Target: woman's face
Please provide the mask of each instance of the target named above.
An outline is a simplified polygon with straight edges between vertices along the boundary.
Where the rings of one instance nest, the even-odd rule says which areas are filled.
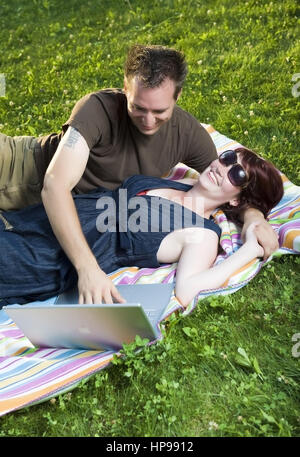
[[[210,164],[204,172],[200,175],[199,179],[199,183],[202,188],[209,192],[209,195],[215,199],[219,199],[222,200],[222,204],[230,201],[238,196],[241,190],[241,188],[233,185],[230,181],[228,176],[228,172],[233,165],[227,166],[221,164],[217,158]],[[238,163],[242,164],[241,163],[238,154]]]

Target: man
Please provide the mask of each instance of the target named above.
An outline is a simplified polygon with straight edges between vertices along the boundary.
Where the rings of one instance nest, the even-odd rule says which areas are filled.
[[[37,139],[29,137],[10,138],[0,135],[0,150],[2,154],[2,174],[0,184],[0,209],[17,209],[39,200],[42,186],[41,197],[56,237],[78,273],[79,303],[111,302],[113,296],[116,300],[123,301],[116,288],[99,266],[83,234],[72,197],[72,192],[83,193],[101,186],[111,189],[115,188],[127,177],[134,174],[162,176],[180,161],[201,172],[217,157],[216,149],[209,135],[196,119],[176,105],[187,73],[187,68],[183,55],[177,51],[165,47],[135,45],[129,51],[125,67],[124,90],[105,90],[86,95],[76,104],[68,121],[63,126],[63,132]],[[244,230],[253,220],[260,221],[256,234],[267,256],[278,247],[277,237],[260,212],[250,208],[244,215]]]

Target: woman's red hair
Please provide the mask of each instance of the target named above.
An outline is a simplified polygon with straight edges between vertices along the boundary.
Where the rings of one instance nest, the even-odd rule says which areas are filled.
[[[259,157],[257,154],[250,150],[245,148],[237,148],[236,151],[240,156],[242,165],[246,172],[248,177],[248,183],[245,188],[242,188],[239,198],[239,205],[234,207],[228,204],[223,205],[221,208],[228,216],[232,220],[240,223],[243,219],[243,213],[249,207],[258,209],[266,217],[271,209],[280,201],[283,195],[283,183],[279,172],[272,163]]]

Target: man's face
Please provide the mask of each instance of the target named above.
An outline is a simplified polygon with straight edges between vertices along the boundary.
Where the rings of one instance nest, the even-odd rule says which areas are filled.
[[[152,135],[156,133],[162,125],[168,121],[171,117],[177,100],[174,99],[175,85],[173,81],[168,78],[164,80],[162,84],[159,87],[151,88],[144,87],[137,77],[134,77],[128,81],[125,78],[124,89],[127,99],[128,114],[134,124],[140,132],[146,135]]]

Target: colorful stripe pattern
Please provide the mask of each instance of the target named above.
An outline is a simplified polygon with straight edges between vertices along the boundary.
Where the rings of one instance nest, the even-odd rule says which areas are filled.
[[[73,388],[83,379],[104,368],[110,364],[114,353],[109,351],[105,352],[78,350],[34,348],[22,333],[3,311],[0,311],[0,415],[43,401]],[[238,271],[219,289],[201,291],[189,305],[184,314],[190,313],[195,307],[199,300],[214,294],[223,295],[232,293],[244,286],[258,273],[264,264],[270,262],[273,257],[285,254],[300,254],[300,188],[291,183],[283,174],[284,196],[280,203],[274,208],[269,217],[269,222],[279,235],[280,249],[265,262],[257,259],[251,262],[245,267]],[[173,282],[176,270],[176,263],[155,269],[144,268],[140,269],[134,267],[118,270],[110,275],[113,281],[118,284]],[[225,252],[216,258],[216,263],[220,263],[228,256],[238,249],[241,244],[241,239],[238,227],[228,221],[222,210],[215,213],[215,219],[222,229],[221,244]],[[212,137],[219,153],[230,148],[237,148],[241,145],[214,130],[212,126],[203,124]],[[184,177],[194,177],[196,172],[180,163],[172,172],[169,177],[173,179],[180,179]],[[183,310],[173,294],[162,321],[175,311]],[[55,298],[46,301],[53,304]]]

